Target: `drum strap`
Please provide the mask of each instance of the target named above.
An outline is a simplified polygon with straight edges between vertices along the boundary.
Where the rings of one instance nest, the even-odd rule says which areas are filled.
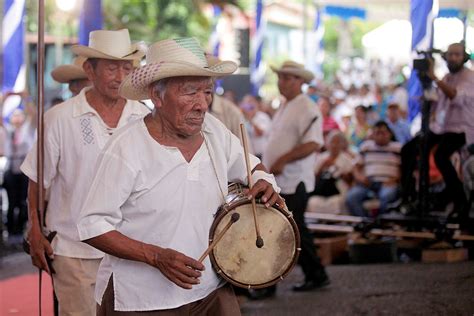
[[[211,152],[210,147],[206,138],[202,132],[201,130],[201,134],[204,140],[205,145],[208,152],[209,156],[214,172],[215,177],[216,177],[221,195],[224,203],[225,203],[226,199],[226,197],[222,188],[223,188],[219,179],[215,162],[214,161],[213,156]]]

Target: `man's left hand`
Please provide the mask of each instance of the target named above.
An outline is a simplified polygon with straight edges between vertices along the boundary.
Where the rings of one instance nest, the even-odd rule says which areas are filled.
[[[271,166],[270,171],[273,175],[278,175],[282,173],[284,168],[286,164],[286,160],[282,157],[281,157]]]
[[[284,205],[284,200],[274,189],[272,185],[268,182],[262,179],[260,179],[253,185],[252,189],[248,190],[247,194],[250,199],[254,197],[258,197],[261,195],[261,199],[267,208],[277,203],[280,205]]]

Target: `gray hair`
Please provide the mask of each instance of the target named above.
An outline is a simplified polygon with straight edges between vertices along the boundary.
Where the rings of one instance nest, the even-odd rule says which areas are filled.
[[[160,94],[159,95],[160,99],[163,99],[165,95],[167,88],[167,86],[171,78],[164,78],[162,79],[161,79],[152,83],[151,85],[154,93]]]

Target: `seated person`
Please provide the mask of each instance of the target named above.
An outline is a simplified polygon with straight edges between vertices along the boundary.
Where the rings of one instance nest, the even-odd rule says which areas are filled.
[[[352,169],[353,165],[352,161],[353,159],[346,151],[348,143],[343,133],[337,130],[329,132],[327,137],[325,146],[328,150],[317,156],[315,168],[316,183],[315,188],[309,200],[307,210],[313,212],[338,214],[345,209],[345,195],[348,189],[351,178]]]
[[[360,155],[353,172],[355,182],[355,186],[351,188],[347,194],[346,203],[351,214],[357,216],[368,216],[368,212],[364,209],[363,202],[370,198],[377,198],[380,202],[379,214],[386,212],[388,204],[396,200],[398,195],[398,188],[400,180],[400,156],[401,144],[397,142],[393,141],[394,137],[386,122],[380,121],[374,125],[372,132],[372,139],[368,140],[361,144],[360,151]]]

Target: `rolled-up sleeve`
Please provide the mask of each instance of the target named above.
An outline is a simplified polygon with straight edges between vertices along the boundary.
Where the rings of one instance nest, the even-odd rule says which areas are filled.
[[[115,230],[122,220],[121,206],[125,203],[130,196],[133,188],[136,176],[136,172],[126,163],[123,158],[115,154],[106,152],[101,155],[98,163],[95,176],[84,203],[77,221],[77,226],[81,240],[86,240],[106,233]]]

